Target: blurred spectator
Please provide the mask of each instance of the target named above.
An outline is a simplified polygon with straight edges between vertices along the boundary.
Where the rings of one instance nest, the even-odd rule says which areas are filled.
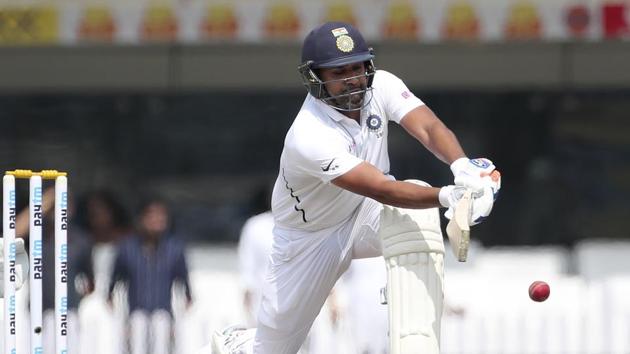
[[[136,217],[136,233],[129,238],[122,241],[118,246],[109,291],[110,304],[115,286],[119,282],[125,283],[127,288],[127,299],[130,315],[129,326],[130,324],[129,341],[131,354],[158,354],[171,352],[172,316],[171,306],[173,285],[178,281],[183,284],[188,306],[192,300],[190,289],[189,278],[183,243],[172,235],[170,213],[166,202],[158,198],[150,198],[141,204]]]
[[[77,211],[77,224],[82,227],[94,242],[93,256],[94,260],[95,286],[95,293],[103,302],[107,296],[107,288],[109,284],[113,265],[113,259],[115,255],[115,243],[120,240],[129,235],[131,231],[129,217],[127,212],[118,198],[112,191],[105,189],[99,189],[87,192],[79,201]]]
[[[274,223],[272,214],[270,210],[270,186],[272,182],[260,185],[248,204],[251,217],[243,224],[238,243],[238,263],[241,282],[243,289],[243,303],[248,327],[256,327],[258,308],[260,304],[261,288],[265,281],[268,260],[273,242],[273,235],[272,231]]]
[[[82,198],[78,205],[77,220],[78,224],[91,235],[91,238],[97,243],[107,243],[119,241],[130,232],[129,226],[129,219],[126,211],[115,195],[111,191],[104,189],[100,189],[88,193]]]
[[[271,253],[273,238],[272,230],[274,225],[271,211],[267,211],[260,214],[255,215],[247,220],[243,227],[239,241],[238,247],[239,269],[243,290],[243,302],[247,318],[247,325],[250,327],[255,327],[257,319],[257,311],[260,304],[261,288],[264,283],[267,267],[268,258]]]

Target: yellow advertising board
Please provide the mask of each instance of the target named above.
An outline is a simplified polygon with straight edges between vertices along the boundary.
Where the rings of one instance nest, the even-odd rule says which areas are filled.
[[[137,44],[145,42],[172,42],[200,43],[221,40],[250,42],[285,41],[300,42],[312,27],[326,21],[343,21],[353,24],[361,30],[369,41],[403,40],[412,42],[467,41],[569,40],[580,39],[597,40],[607,38],[630,39],[630,0],[468,0],[192,0],[0,0],[0,45],[32,45],[56,43],[77,44],[88,42]]]
[[[57,9],[51,6],[38,7],[34,6],[21,7],[4,5],[0,7],[0,44],[5,45],[19,45],[42,44],[54,43],[58,41],[59,37],[59,18]]]

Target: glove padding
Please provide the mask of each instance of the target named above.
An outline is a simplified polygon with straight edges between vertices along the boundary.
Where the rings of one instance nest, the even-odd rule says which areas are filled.
[[[453,162],[450,167],[453,173],[455,185],[465,187],[471,190],[475,197],[479,197],[483,193],[486,186],[489,186],[495,200],[501,187],[501,175],[491,160],[484,158],[469,159],[467,158],[460,158]]]
[[[487,185],[484,188],[480,196],[473,195],[469,225],[472,226],[479,224],[489,216],[492,210],[494,201],[494,194],[491,186]],[[453,218],[455,207],[464,194],[467,188],[460,186],[449,185],[442,188],[439,193],[440,204],[449,209],[443,214],[449,220]]]

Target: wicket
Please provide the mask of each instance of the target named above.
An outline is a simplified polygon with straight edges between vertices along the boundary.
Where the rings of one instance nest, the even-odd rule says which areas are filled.
[[[68,328],[67,309],[67,283],[68,279],[67,258],[68,254],[67,243],[68,213],[67,173],[54,170],[43,170],[39,172],[34,172],[30,170],[5,171],[3,182],[3,218],[4,266],[4,354],[17,354],[16,341],[16,298],[15,294],[16,270],[16,248],[15,244],[16,230],[16,198],[15,179],[29,179],[29,271],[30,305],[30,354],[43,354],[42,333],[42,275],[44,271],[42,255],[43,248],[42,233],[43,216],[42,205],[43,200],[42,179],[55,180],[54,222],[55,268],[55,354],[67,354],[67,332]]]

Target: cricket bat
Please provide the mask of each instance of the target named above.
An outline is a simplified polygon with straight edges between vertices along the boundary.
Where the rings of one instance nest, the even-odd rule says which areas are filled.
[[[472,202],[471,190],[466,190],[463,196],[456,205],[453,214],[453,216],[447,225],[446,230],[452,249],[456,257],[459,262],[466,262],[470,239],[470,222]]]

